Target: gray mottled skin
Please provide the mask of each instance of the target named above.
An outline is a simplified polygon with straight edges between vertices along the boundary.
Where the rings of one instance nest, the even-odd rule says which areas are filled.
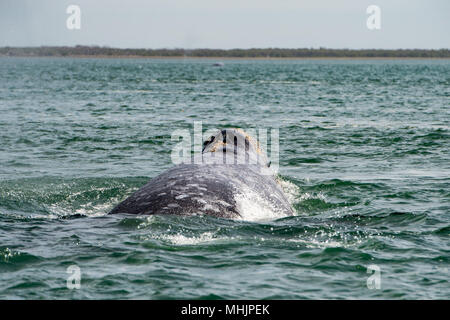
[[[258,148],[258,143],[240,129],[224,129],[205,141],[201,157],[195,159],[194,164],[181,164],[174,167],[154,178],[114,208],[110,213],[151,214],[172,214],[183,215],[204,214],[227,218],[240,218],[243,214],[238,202],[239,197],[250,193],[258,199],[264,199],[265,206],[284,215],[294,215],[292,208],[270,170],[266,155]]]

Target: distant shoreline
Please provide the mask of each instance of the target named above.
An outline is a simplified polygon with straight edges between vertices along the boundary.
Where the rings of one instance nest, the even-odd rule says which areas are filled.
[[[178,60],[182,59],[191,60],[213,60],[217,61],[238,60],[254,60],[267,61],[274,60],[272,61],[293,60],[448,60],[450,57],[217,57],[213,56],[209,57],[207,56],[203,57],[181,56],[141,56],[119,55],[114,56],[108,55],[77,55],[55,56],[42,56],[32,55],[28,56],[20,55],[0,55],[0,58],[58,58],[65,59],[69,58],[80,59],[123,59],[164,60]]]
[[[331,49],[325,48],[313,49],[303,48],[295,49],[277,48],[229,49],[225,50],[221,49],[123,49],[104,47],[91,46],[57,47],[44,46],[42,47],[0,47],[0,57],[59,57],[82,58],[98,58],[163,59],[205,59],[228,60],[233,59],[256,60],[291,60],[314,59],[340,59],[344,60],[359,59],[450,59],[450,49],[445,49],[430,50],[422,49],[394,49],[390,50],[380,49]]]

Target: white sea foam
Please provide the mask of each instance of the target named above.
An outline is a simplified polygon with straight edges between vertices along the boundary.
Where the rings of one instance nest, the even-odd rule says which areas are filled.
[[[175,234],[160,235],[156,238],[158,238],[176,245],[193,245],[204,244],[218,241],[226,239],[230,239],[231,238],[218,237],[212,232],[206,232],[196,236],[190,237],[179,233]]]
[[[289,242],[300,243],[306,245],[306,247],[311,248],[325,248],[346,247],[349,245],[344,243],[336,241],[328,240],[321,241],[313,239],[290,239],[286,240]]]
[[[247,187],[243,186],[238,194],[235,195],[235,198],[237,209],[241,214],[241,220],[252,221],[265,221],[277,219],[282,218],[287,216],[281,208],[277,208],[276,206],[266,199],[262,197],[251,189]]]
[[[149,215],[142,219],[144,221],[138,225],[137,229],[144,229],[153,224],[158,222],[158,218],[157,217],[153,215]]]
[[[55,218],[59,218],[62,216],[68,216],[76,214],[88,216],[93,217],[103,216],[107,214],[107,213],[111,207],[110,203],[106,204],[99,204],[93,205],[92,202],[88,202],[88,203],[80,205],[80,207],[76,209],[60,207],[62,206],[59,204],[54,204],[49,206],[49,210],[53,213],[49,215],[43,215],[41,216],[50,219]],[[39,216],[33,215],[34,218]]]
[[[301,195],[299,200],[302,201],[308,200],[311,199],[319,199],[325,201],[326,201],[326,199],[325,195],[321,192],[314,194],[306,192],[307,193],[305,193]]]

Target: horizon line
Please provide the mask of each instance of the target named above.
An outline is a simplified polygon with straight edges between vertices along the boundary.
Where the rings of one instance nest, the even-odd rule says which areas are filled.
[[[1,49],[8,48],[14,49],[35,48],[78,48],[82,47],[87,48],[96,48],[122,50],[183,50],[187,51],[194,50],[218,50],[222,51],[241,50],[346,50],[351,51],[374,50],[393,51],[406,50],[413,51],[411,50],[422,51],[437,51],[450,50],[450,48],[445,47],[437,48],[398,48],[373,48],[375,47],[368,48],[330,47],[323,46],[315,47],[279,47],[275,46],[263,47],[241,47],[225,48],[203,47],[190,48],[178,47],[118,47],[106,45],[88,44],[90,45],[80,44],[74,45],[43,45],[21,46],[12,46],[6,45],[0,46]]]

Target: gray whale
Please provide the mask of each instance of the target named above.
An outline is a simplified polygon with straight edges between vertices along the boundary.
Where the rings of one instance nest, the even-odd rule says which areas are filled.
[[[239,129],[223,129],[204,142],[201,155],[196,157],[192,163],[177,165],[154,178],[122,202],[112,209],[111,214],[123,213],[144,215],[163,214],[188,215],[204,214],[224,218],[245,218],[249,206],[256,210],[255,215],[259,215],[258,210],[271,210],[275,215],[287,216],[294,215],[294,211],[270,169],[270,165],[265,154],[259,147],[259,143],[243,131]]]

